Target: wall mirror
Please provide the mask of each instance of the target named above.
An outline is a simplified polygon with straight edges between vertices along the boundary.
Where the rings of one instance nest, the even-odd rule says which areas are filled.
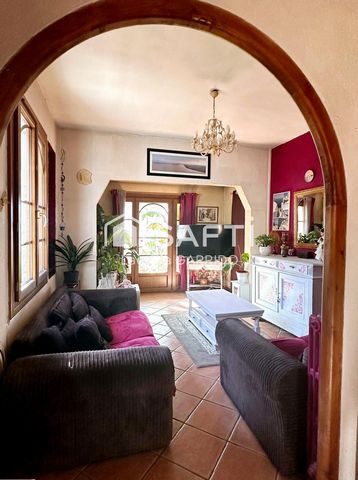
[[[294,192],[294,242],[296,248],[316,248],[316,241],[320,236],[320,231],[324,226],[325,194],[324,187],[320,187],[311,189]]]

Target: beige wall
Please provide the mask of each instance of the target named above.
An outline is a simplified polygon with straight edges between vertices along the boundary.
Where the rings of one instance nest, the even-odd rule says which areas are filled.
[[[60,147],[66,151],[65,170],[66,181],[65,190],[65,216],[66,230],[76,242],[96,237],[96,206],[111,179],[129,187],[133,182],[140,183],[145,192],[157,187],[149,186],[153,180],[166,191],[174,190],[191,191],[198,189],[202,192],[201,203],[217,201],[222,210],[224,200],[217,187],[228,185],[240,185],[246,195],[251,207],[251,223],[254,236],[267,230],[267,182],[269,155],[269,150],[241,147],[235,153],[212,158],[211,173],[211,180],[172,178],[147,177],[146,173],[147,157],[147,147],[183,150],[190,149],[190,140],[165,137],[152,137],[140,135],[101,133],[92,131],[68,129],[60,129]],[[85,288],[95,287],[96,277],[96,264],[92,262],[81,265],[81,286]],[[93,183],[86,186],[78,184],[75,173],[82,168],[90,170],[93,174]],[[204,189],[211,194],[204,193]]]
[[[207,186],[187,185],[147,183],[127,182],[110,181],[99,201],[100,204],[107,214],[112,214],[112,199],[110,190],[120,188],[127,192],[153,193],[164,194],[179,194],[186,192],[198,193],[197,206],[214,206],[219,208],[218,223],[231,223],[231,215],[232,201],[230,196],[235,187]]]
[[[343,154],[346,172],[348,192],[348,220],[346,285],[343,365],[341,451],[340,480],[352,480],[355,476],[355,462],[357,438],[358,378],[357,359],[358,313],[358,298],[355,285],[358,262],[358,252],[355,246],[358,242],[358,217],[355,213],[358,209],[358,172],[357,163],[358,139],[357,131],[358,119],[358,88],[357,84],[358,68],[358,3],[354,0],[301,0],[295,2],[291,0],[210,0],[215,4],[231,11],[259,28],[280,45],[300,67],[315,88],[325,105],[333,122]],[[91,0],[62,0],[58,3],[51,0],[32,0],[25,16],[23,10],[23,0],[3,0],[0,5],[0,66],[4,64],[17,49],[41,29],[58,18],[81,5],[91,3]],[[0,167],[3,174],[3,163]],[[0,225],[3,227],[3,216]]]
[[[56,280],[53,276],[48,283],[41,290],[20,312],[9,321],[8,302],[8,286],[7,281],[2,281],[0,291],[0,304],[2,307],[0,310],[0,348],[3,352],[7,343],[11,342],[15,335],[27,322],[38,308],[56,287]],[[52,146],[56,149],[56,128],[48,109],[45,101],[36,83],[26,92],[25,96],[48,135],[48,139]],[[6,207],[0,214],[0,279],[8,279],[8,247],[7,240],[8,224],[7,219],[8,212]],[[7,189],[7,177],[6,179],[7,165],[6,138],[0,148],[0,193]]]

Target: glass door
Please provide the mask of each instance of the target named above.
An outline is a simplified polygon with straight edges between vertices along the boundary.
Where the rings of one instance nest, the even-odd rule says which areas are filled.
[[[140,258],[134,269],[132,281],[139,284],[141,290],[170,290],[176,287],[176,256],[175,249],[176,227],[175,223],[176,215],[175,211],[177,202],[170,198],[157,197],[143,198],[137,197],[134,202],[135,216],[138,222],[137,229],[137,247],[139,252]]]

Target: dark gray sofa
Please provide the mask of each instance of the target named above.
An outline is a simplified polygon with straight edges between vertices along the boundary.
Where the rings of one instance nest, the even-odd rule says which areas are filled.
[[[283,475],[290,475],[304,471],[306,464],[307,381],[307,368],[299,361],[276,347],[238,320],[234,319],[226,319],[219,322],[216,328],[216,336],[220,351],[220,374],[222,386],[248,425],[251,429],[273,463]]]
[[[172,398],[174,386],[174,368],[170,350],[166,347],[140,347],[39,355],[27,355],[31,350],[31,342],[46,324],[49,310],[63,292],[59,289],[50,298],[33,319],[17,337],[9,353],[10,361],[6,368],[2,381],[2,437],[6,439],[5,457],[9,466],[22,462],[27,470],[36,471],[72,467],[108,457],[125,455],[165,447],[170,441],[172,433]],[[134,289],[76,291],[105,316],[138,308],[138,298]]]

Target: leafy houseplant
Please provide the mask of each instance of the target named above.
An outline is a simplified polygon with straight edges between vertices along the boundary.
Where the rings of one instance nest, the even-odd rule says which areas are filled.
[[[135,247],[131,247],[127,249],[119,249],[110,245],[102,247],[101,252],[98,258],[101,264],[101,273],[104,277],[110,274],[115,274],[118,278],[121,283],[124,279],[125,280],[128,273],[129,267],[129,261],[133,259],[133,260],[138,261],[139,255]]]
[[[65,239],[60,238],[56,240],[54,244],[55,253],[56,257],[60,259],[57,265],[60,266],[66,266],[68,270],[64,272],[64,282],[69,287],[75,287],[78,283],[79,277],[79,273],[77,269],[78,265],[82,263],[92,261],[89,257],[92,254],[94,243],[88,239],[84,241],[77,247],[73,242],[69,234]]]
[[[259,247],[259,251],[261,255],[270,255],[271,251],[271,245],[275,244],[275,240],[271,235],[265,234],[261,234],[255,238],[255,242],[258,247]]]
[[[313,230],[306,234],[300,234],[298,238],[298,243],[303,243],[314,244],[317,242],[321,235],[319,231]]]
[[[245,270],[245,263],[249,263],[250,257],[249,253],[245,252],[243,252],[240,257],[240,261],[236,262],[233,262],[229,260],[224,262],[222,270],[225,273],[229,273],[236,265],[238,268],[237,272],[236,270],[237,279],[240,284],[247,283],[248,283],[249,279],[249,272]]]

